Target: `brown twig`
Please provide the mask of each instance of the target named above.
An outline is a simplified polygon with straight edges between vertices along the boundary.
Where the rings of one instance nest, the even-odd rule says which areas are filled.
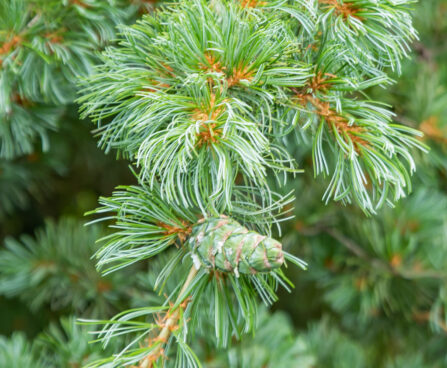
[[[225,106],[216,106],[216,97],[214,93],[211,93],[209,105],[208,107],[203,107],[194,109],[192,115],[192,119],[202,122],[200,129],[197,135],[198,137],[197,146],[200,147],[204,144],[209,145],[217,142],[217,137],[222,134],[222,129],[218,129],[216,123],[205,123],[208,121],[213,121],[217,120],[220,115],[224,112]]]
[[[228,87],[233,87],[240,83],[241,80],[253,80],[254,71],[250,70],[249,66],[245,66],[241,64],[236,67],[230,72],[222,64],[217,57],[210,53],[205,53],[204,56],[207,62],[206,64],[201,63],[199,66],[200,69],[211,72],[226,73],[227,75],[227,81]]]
[[[71,0],[71,4],[74,5],[81,6],[79,7],[86,8],[90,8],[91,6],[89,4],[85,3],[81,0]]]
[[[2,45],[0,48],[0,54],[4,54],[8,53],[11,49],[18,45],[22,42],[22,37],[19,35],[13,35],[10,39],[10,40],[2,44]]]
[[[357,8],[355,4],[351,2],[346,2],[341,3],[337,0],[319,0],[319,3],[323,5],[327,5],[326,8],[332,8],[335,10],[335,14],[341,16],[346,19],[349,17],[358,18],[356,19],[362,20],[362,19],[359,15],[358,17],[358,12],[362,10],[363,9]]]
[[[347,137],[352,142],[357,153],[360,153],[359,146],[367,147],[369,143],[357,135],[366,131],[364,127],[350,125],[348,121],[345,117],[338,114],[335,110],[331,108],[330,103],[321,100],[314,95],[318,91],[327,92],[331,84],[326,77],[327,76],[334,78],[337,76],[328,73],[324,74],[320,72],[308,81],[307,85],[300,90],[295,88],[291,88],[302,105],[309,103],[315,108],[315,113],[322,117],[329,126],[332,131],[336,131],[348,144]]]
[[[138,368],[152,368],[155,362],[164,354],[164,350],[163,346],[167,343],[172,332],[179,327],[177,324],[181,314],[181,310],[185,309],[190,300],[184,298],[184,294],[192,282],[198,271],[193,265],[183,285],[173,306],[168,310],[160,323],[161,329],[156,338],[149,341],[151,346],[153,342],[158,344],[147,356],[140,361]]]
[[[0,55],[6,54],[7,53],[12,49],[16,47],[22,43],[24,39],[24,37],[28,29],[32,27],[35,23],[37,23],[41,16],[40,14],[36,14],[25,27],[21,32],[17,34],[12,36],[9,40],[3,43],[0,48]],[[0,67],[1,67],[3,63],[3,59],[0,59]]]
[[[240,3],[243,8],[254,8],[259,6],[263,6],[267,5],[267,3],[266,1],[256,0],[240,0]]]
[[[240,83],[241,80],[252,80],[254,72],[253,70],[249,70],[249,67],[240,65],[237,67],[233,68],[232,74],[227,80],[229,88],[230,87],[232,87]]]
[[[176,234],[182,243],[184,243],[188,235],[191,233],[192,229],[192,225],[185,221],[181,220],[181,226],[171,225],[164,223],[160,222],[159,221],[158,226],[163,228],[164,230],[165,228],[165,234],[168,235]]]

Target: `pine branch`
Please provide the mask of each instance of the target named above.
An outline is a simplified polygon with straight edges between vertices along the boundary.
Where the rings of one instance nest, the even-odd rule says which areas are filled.
[[[24,0],[5,0],[0,5],[0,96],[0,157],[8,159],[33,152],[35,142],[40,139],[43,150],[48,150],[48,130],[56,130],[63,106],[72,103],[75,97],[77,78],[90,74],[97,60],[96,52],[100,50],[115,37],[115,26],[119,23],[129,21],[136,9],[125,2],[118,1],[111,5],[108,1],[98,0],[87,9],[72,2]]]
[[[163,344],[167,342],[170,336],[172,330],[176,328],[178,321],[181,317],[181,309],[185,309],[188,302],[187,298],[185,303],[181,303],[185,300],[184,295],[197,273],[198,269],[193,265],[183,285],[173,306],[167,311],[163,321],[162,327],[158,335],[155,339],[151,340],[151,344],[159,342],[159,345],[154,348],[151,345],[152,350],[140,363],[138,367],[141,368],[151,368],[155,362],[157,362],[164,353]]]
[[[123,27],[119,46],[107,48],[102,55],[102,65],[82,83],[81,113],[96,123],[100,146],[107,151],[114,150],[130,159],[138,168],[139,187],[124,187],[111,198],[101,198],[102,207],[96,213],[112,212],[118,231],[106,238],[98,255],[98,266],[109,272],[141,260],[166,255],[155,284],[164,289],[174,277],[177,282],[162,305],[125,311],[104,324],[98,338],[105,343],[122,334],[133,336],[130,344],[116,357],[97,362],[95,368],[107,363],[113,367],[132,364],[151,366],[164,354],[176,354],[175,364],[181,367],[199,366],[198,358],[190,347],[190,332],[198,329],[204,317],[199,311],[199,303],[208,300],[211,310],[205,314],[214,321],[217,346],[229,346],[232,335],[240,339],[242,332],[253,331],[258,295],[267,305],[276,300],[276,289],[279,284],[288,289],[291,285],[281,269],[286,260],[302,268],[306,263],[282,250],[282,244],[266,234],[261,236],[264,225],[275,220],[284,203],[291,203],[271,191],[276,184],[282,190],[287,179],[298,172],[290,148],[284,145],[289,134],[303,134],[309,128],[315,174],[333,175],[323,198],[356,203],[368,214],[374,214],[385,203],[391,205],[412,189],[410,177],[416,168],[412,149],[427,150],[418,139],[420,132],[391,122],[393,115],[383,104],[370,100],[365,91],[375,86],[385,87],[392,83],[385,68],[400,70],[401,59],[407,55],[408,43],[416,37],[408,12],[410,1],[388,2],[322,0],[289,4],[277,2],[212,2],[186,1],[147,16],[132,27]],[[343,235],[332,233],[363,261],[377,261]],[[136,345],[152,332],[157,340],[144,347]],[[396,276],[393,266],[385,263],[387,271]],[[157,313],[164,313],[165,320],[157,320]],[[188,276],[193,264],[199,270]],[[185,309],[178,305],[186,300]]]
[[[66,217],[57,223],[47,221],[45,228],[37,230],[35,238],[24,235],[18,240],[7,238],[5,242],[6,248],[0,251],[0,293],[9,297],[18,296],[26,301],[32,309],[36,310],[44,305],[48,305],[54,310],[62,310],[67,308],[85,316],[107,315],[114,311],[119,304],[120,294],[113,289],[126,285],[126,281],[120,275],[104,278],[97,272],[91,258],[96,249],[95,241],[101,233],[100,227],[85,228],[83,223]]]

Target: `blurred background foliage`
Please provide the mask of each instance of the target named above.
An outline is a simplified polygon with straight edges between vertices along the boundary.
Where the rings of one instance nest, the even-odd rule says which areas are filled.
[[[397,368],[447,367],[447,8],[447,0],[423,0],[414,7],[415,25],[421,37],[414,45],[412,58],[403,64],[403,74],[391,88],[369,91],[393,106],[399,122],[422,130],[431,149],[428,155],[417,155],[418,170],[413,180],[413,193],[393,209],[385,208],[369,219],[355,206],[346,207],[336,203],[322,204],[321,199],[324,189],[323,179],[315,180],[310,170],[288,185],[296,189],[295,219],[285,223],[282,242],[299,257],[308,261],[309,269],[306,273],[289,271],[289,276],[296,286],[292,293],[283,292],[271,312],[264,311],[258,318],[259,332],[225,352],[213,351],[205,337],[198,336],[195,348],[206,367],[262,367],[339,368],[374,367]],[[99,195],[110,195],[116,185],[133,183],[134,179],[125,160],[118,161],[97,148],[89,122],[77,119],[77,106],[68,98],[64,110],[56,112],[57,130],[46,131],[49,149],[37,144],[31,149],[0,159],[0,336],[0,367],[77,367],[111,353],[103,353],[100,346],[86,344],[90,338],[85,327],[75,324],[75,317],[109,317],[123,308],[139,305],[157,296],[150,292],[152,274],[145,264],[138,264],[128,271],[115,273],[103,278],[96,271],[91,256],[97,248],[94,240],[106,231],[99,226],[85,227],[83,213],[96,207]],[[152,7],[152,3],[134,1],[131,9],[125,8],[127,23]],[[304,143],[292,148],[299,162],[310,161],[311,148]]]

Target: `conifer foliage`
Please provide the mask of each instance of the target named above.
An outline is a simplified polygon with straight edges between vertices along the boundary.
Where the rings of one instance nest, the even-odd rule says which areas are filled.
[[[9,158],[33,152],[33,142],[39,137],[44,150],[48,149],[47,129],[56,129],[61,112],[61,106],[72,102],[76,94],[75,84],[78,77],[90,73],[96,60],[95,52],[105,46],[115,34],[114,27],[132,16],[132,8],[124,2],[112,5],[107,1],[75,1],[7,0],[0,3],[0,79],[1,100],[0,123],[0,158]]]
[[[430,193],[420,189],[406,202],[396,203],[410,193],[417,162],[425,162],[426,141],[414,122],[404,120],[393,111],[388,93],[400,73],[407,72],[404,60],[419,41],[410,16],[414,0],[184,0],[170,3],[120,0],[5,0],[0,5],[0,183],[1,216],[27,204],[27,194],[40,186],[43,178],[32,173],[24,156],[51,148],[49,131],[58,129],[71,105],[78,103],[80,118],[92,120],[100,149],[130,161],[134,185],[119,185],[111,195],[99,197],[99,208],[88,212],[89,226],[72,218],[49,221],[33,236],[6,239],[0,254],[0,295],[20,298],[35,310],[47,306],[58,313],[77,314],[63,319],[29,344],[21,333],[0,341],[0,365],[31,367],[85,366],[90,368],[221,367],[367,367],[372,360],[387,368],[436,360],[441,354],[437,337],[423,353],[399,356],[400,349],[392,345],[394,355],[380,358],[370,342],[382,338],[373,317],[391,324],[396,313],[421,323],[429,322],[436,333],[446,330],[445,248],[438,237],[445,234],[447,200],[440,187]],[[302,284],[317,288],[319,308],[331,311],[317,324],[310,324],[307,331],[295,334],[284,314],[265,310],[288,291],[296,309],[310,303]],[[425,116],[421,129],[435,144],[436,163],[415,180],[432,180],[445,165],[445,137],[432,116]],[[403,337],[397,323],[393,334],[399,342]],[[422,248],[424,243],[436,245],[436,251]],[[424,334],[414,332],[414,341],[422,341]]]
[[[294,130],[311,139],[315,174],[331,175],[324,198],[348,203],[354,201],[367,213],[374,213],[384,203],[392,204],[410,189],[410,175],[416,167],[409,149],[425,147],[416,139],[419,132],[392,122],[392,114],[383,104],[369,99],[363,90],[375,86],[385,86],[391,82],[384,71],[389,67],[400,70],[400,59],[407,53],[407,43],[416,37],[407,12],[408,1],[345,2],[331,1],[260,2],[186,1],[147,16],[132,27],[122,27],[120,45],[107,48],[102,57],[102,64],[83,84],[81,102],[83,114],[97,123],[100,144],[106,151],[116,150],[136,164],[140,187],[127,189],[106,200],[98,212],[113,211],[118,232],[106,239],[99,253],[100,265],[118,261],[121,266],[158,254],[174,244],[178,247],[159,275],[160,291],[171,273],[181,272],[178,265],[182,260],[185,267],[183,280],[162,306],[127,311],[106,323],[98,337],[106,344],[112,337],[124,334],[137,335],[121,353],[108,361],[111,366],[134,365],[149,367],[163,363],[166,357],[175,356],[175,366],[198,367],[200,362],[189,346],[197,318],[196,305],[209,294],[209,303],[218,345],[227,346],[230,336],[253,329],[252,316],[256,314],[255,293],[268,303],[276,299],[276,285],[290,285],[281,270],[284,257],[303,268],[306,263],[282,251],[281,243],[238,224],[232,217],[252,212],[252,219],[243,223],[252,228],[258,221],[252,207],[261,206],[257,212],[277,221],[272,209],[281,209],[281,200],[274,199],[288,178],[298,173],[298,165],[284,143]],[[138,321],[143,316],[152,316],[154,322]]]

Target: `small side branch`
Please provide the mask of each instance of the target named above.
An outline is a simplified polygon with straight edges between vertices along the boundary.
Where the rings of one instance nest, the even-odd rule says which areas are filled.
[[[155,339],[151,339],[150,346],[153,343],[158,343],[157,347],[150,352],[139,364],[137,368],[152,368],[154,363],[163,355],[164,351],[163,347],[167,342],[172,332],[176,329],[181,313],[181,309],[184,309],[189,301],[183,303],[178,305],[182,300],[184,294],[192,282],[198,271],[193,265],[179,293],[176,301],[173,307],[169,309],[163,319],[162,327],[159,333]]]

